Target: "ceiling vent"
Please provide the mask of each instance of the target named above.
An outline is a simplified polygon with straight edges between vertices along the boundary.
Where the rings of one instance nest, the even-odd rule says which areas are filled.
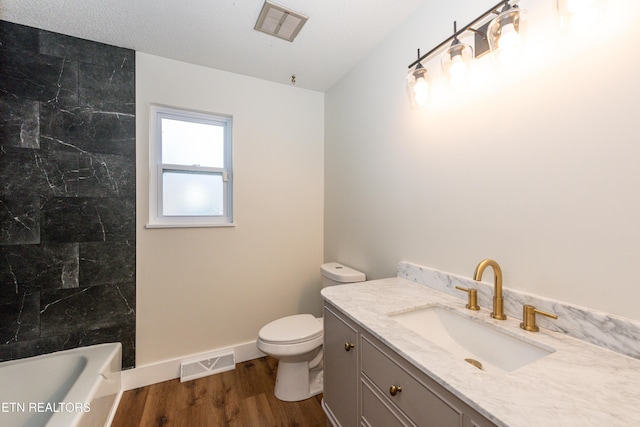
[[[254,29],[288,41],[292,42],[308,19],[308,17],[275,4],[268,1],[265,1],[255,26]]]

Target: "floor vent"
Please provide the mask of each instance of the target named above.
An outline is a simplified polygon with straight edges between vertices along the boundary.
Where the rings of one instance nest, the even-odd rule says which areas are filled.
[[[235,369],[235,354],[232,350],[231,352],[219,353],[204,355],[196,359],[187,360],[181,362],[180,381],[183,382],[192,380],[218,373]]]

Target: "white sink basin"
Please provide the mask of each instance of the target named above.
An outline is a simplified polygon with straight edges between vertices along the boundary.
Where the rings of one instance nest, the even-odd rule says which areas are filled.
[[[505,333],[492,325],[439,306],[431,306],[411,311],[387,315],[392,319],[463,360],[467,361],[477,367],[481,364],[481,369],[487,372],[500,373],[510,372],[536,361],[554,352],[554,350],[536,345]]]

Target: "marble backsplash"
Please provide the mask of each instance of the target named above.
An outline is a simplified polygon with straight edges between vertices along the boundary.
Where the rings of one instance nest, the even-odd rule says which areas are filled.
[[[540,327],[565,334],[589,343],[635,358],[640,360],[640,322],[627,319],[602,312],[518,291],[503,286],[504,310],[507,315],[513,318],[522,319],[522,308],[524,304],[530,304],[543,311],[553,313],[559,316],[557,320],[549,319],[544,316],[536,316],[536,322]],[[468,294],[455,288],[457,286],[478,289],[478,302],[481,307],[491,309],[493,304],[493,283],[477,282],[473,279],[426,267],[407,262],[402,262],[398,264],[397,273],[398,277],[411,281],[465,300]]]

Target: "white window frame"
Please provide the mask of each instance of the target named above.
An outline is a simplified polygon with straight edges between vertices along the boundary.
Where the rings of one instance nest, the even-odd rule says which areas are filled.
[[[232,143],[232,116],[192,111],[157,105],[152,105],[150,112],[150,188],[149,221],[146,228],[202,227],[215,227],[234,226],[233,220]],[[198,165],[175,165],[162,163],[162,143],[161,122],[162,118],[216,125],[224,128],[224,168],[203,167]],[[176,171],[196,173],[219,174],[223,177],[223,214],[214,216],[167,216],[163,214],[163,175],[164,171]]]

